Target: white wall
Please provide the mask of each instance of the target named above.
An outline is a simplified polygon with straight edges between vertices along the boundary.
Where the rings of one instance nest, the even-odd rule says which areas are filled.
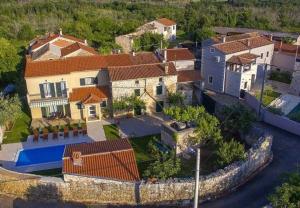
[[[177,71],[188,70],[193,70],[194,68],[194,62],[196,61],[192,60],[181,60],[179,61],[171,61],[173,62],[175,66]]]

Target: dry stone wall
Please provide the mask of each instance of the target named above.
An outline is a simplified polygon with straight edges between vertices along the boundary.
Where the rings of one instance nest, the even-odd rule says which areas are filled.
[[[131,204],[168,203],[181,201],[188,202],[193,198],[194,186],[195,182],[194,179],[174,179],[166,181],[162,181],[154,184],[141,181],[136,183],[109,180],[71,175],[65,175],[65,179],[49,177],[41,177],[33,175],[17,173],[0,168],[0,194],[9,194],[17,197],[42,200],[60,200],[87,203],[98,203]],[[223,169],[217,171],[209,175],[200,177],[199,193],[202,200],[215,197],[230,191],[248,180],[252,175],[256,173],[270,162],[272,158],[272,153],[271,149],[272,143],[272,136],[264,136],[259,139],[248,152],[246,160],[237,162]]]

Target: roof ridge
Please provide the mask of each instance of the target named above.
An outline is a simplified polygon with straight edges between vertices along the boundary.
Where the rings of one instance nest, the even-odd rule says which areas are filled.
[[[107,154],[118,153],[128,151],[133,151],[132,147],[130,148],[118,150],[109,151],[105,152],[99,152],[88,154],[84,154],[80,156],[82,157],[86,157],[98,155],[103,155]],[[72,155],[68,156],[63,156],[63,158],[72,158]],[[79,151],[72,151],[75,152],[82,152],[78,150]]]
[[[137,64],[122,66],[111,66],[107,67],[110,69],[119,68],[124,68],[128,67],[128,68],[132,67],[141,66],[156,65],[160,65],[161,66],[165,64],[166,63],[159,62],[160,63],[153,63],[141,64]],[[173,63],[170,61],[169,62],[165,62],[169,64]]]

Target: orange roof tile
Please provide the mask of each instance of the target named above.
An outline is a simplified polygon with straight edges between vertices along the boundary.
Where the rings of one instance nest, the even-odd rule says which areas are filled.
[[[97,177],[109,179],[113,179],[125,181],[136,181],[140,179],[138,170],[135,158],[134,152],[128,140],[129,139],[117,139],[119,140],[105,141],[95,142],[93,143],[75,144],[68,145],[66,146],[63,158],[63,173]],[[73,163],[73,159],[72,156],[73,152],[81,152],[80,160],[81,158],[81,164],[77,165]]]
[[[158,77],[162,76],[175,75],[177,74],[176,69],[173,63],[171,62],[170,61],[168,68],[168,73],[165,72],[165,69],[164,64],[158,63],[160,64],[152,64],[136,65],[132,66],[114,67],[110,67],[108,68],[109,76],[111,81],[116,81],[134,79],[141,78]]]
[[[229,63],[238,64],[240,65],[249,64],[253,62],[254,62],[254,60],[258,57],[260,56],[254,54],[248,53],[243,53],[245,54],[241,54],[237,56],[233,56],[226,61]]]
[[[194,60],[195,58],[195,56],[186,48],[177,48],[175,49],[167,49],[167,61],[186,60]]]
[[[65,56],[74,52],[80,49],[84,50],[92,54],[97,54],[97,53],[92,47],[86,46],[77,42],[74,43],[68,46],[61,49],[61,56]]]
[[[70,94],[69,95],[69,101],[73,102],[74,101],[81,101],[84,103],[95,103],[100,102],[100,101],[109,97],[109,89],[106,87],[83,87],[81,88],[74,88]]]
[[[294,45],[281,42],[276,41],[275,43],[274,50],[277,51],[283,52],[294,56],[296,55],[297,47],[297,45]],[[297,56],[300,56],[300,46],[298,46],[298,49]]]
[[[199,70],[184,70],[176,72],[178,73],[178,82],[190,82],[202,80],[201,73],[201,71]]]
[[[161,19],[157,19],[156,21],[166,26],[171,26],[176,24],[177,23],[172,20],[165,18],[159,18]]]
[[[255,48],[273,44],[272,41],[271,41],[264,37],[259,36],[255,36],[257,37],[254,37],[243,39],[236,40],[228,42],[215,44],[214,47],[223,52],[226,54],[229,54],[238,52]]]
[[[52,44],[62,48],[66,47],[74,43],[66,40],[60,39],[57,40],[52,43]]]

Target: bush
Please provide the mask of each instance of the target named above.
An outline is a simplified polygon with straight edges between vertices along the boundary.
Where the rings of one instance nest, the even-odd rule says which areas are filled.
[[[217,159],[217,164],[219,168],[225,167],[235,161],[242,160],[243,160],[247,157],[246,156],[244,145],[233,139],[232,139],[228,142],[222,141],[218,144],[218,148],[216,153]]]
[[[292,74],[288,72],[281,72],[275,71],[271,71],[269,78],[271,80],[282,82],[288,84],[290,84],[292,79]]]

